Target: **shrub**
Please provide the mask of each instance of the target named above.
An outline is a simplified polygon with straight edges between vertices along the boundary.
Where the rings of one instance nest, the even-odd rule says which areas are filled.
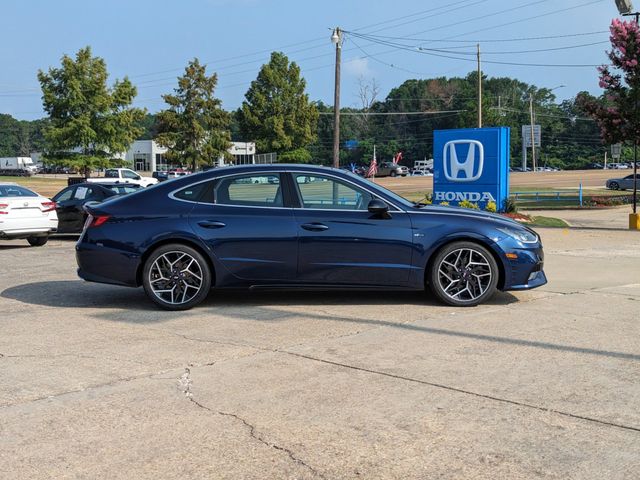
[[[282,153],[278,155],[278,161],[284,163],[312,163],[313,158],[310,152],[304,148],[300,148],[293,150]]]
[[[507,198],[504,202],[504,209],[505,213],[517,213],[518,211],[518,207],[514,199],[510,198]]]
[[[491,201],[486,204],[485,210],[492,213],[496,213],[497,209],[497,206],[495,202]]]
[[[470,209],[479,210],[479,207],[477,203],[474,203],[468,200],[464,200],[460,202],[459,202],[458,206],[462,208],[466,208]]]
[[[444,206],[448,206],[450,205],[449,202],[445,201],[443,201],[439,203],[439,205]]]
[[[427,205],[431,205],[433,202],[431,193],[426,193],[424,199],[420,202]]]

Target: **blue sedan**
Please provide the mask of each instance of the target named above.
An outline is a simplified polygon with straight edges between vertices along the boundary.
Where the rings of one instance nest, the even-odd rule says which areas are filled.
[[[253,165],[216,169],[166,182],[121,198],[85,207],[89,215],[76,248],[79,276],[85,280],[134,287],[143,286],[148,298],[168,311],[188,309],[204,301],[212,288],[218,292],[226,288],[265,289],[269,288],[419,290],[429,288],[440,301],[453,306],[474,306],[487,300],[498,290],[517,290],[534,288],[545,284],[542,246],[536,232],[502,216],[459,208],[415,204],[367,180],[342,170],[313,166],[291,165]]]

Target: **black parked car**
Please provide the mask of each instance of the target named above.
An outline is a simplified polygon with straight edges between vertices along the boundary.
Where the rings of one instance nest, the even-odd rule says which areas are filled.
[[[168,179],[168,172],[164,171],[155,171],[152,173],[152,177],[157,179],[160,182],[164,181]]]
[[[138,191],[141,187],[135,184],[117,184],[81,183],[67,187],[55,195],[52,199],[56,204],[56,209],[58,217],[58,233],[81,233],[86,217],[83,207],[87,202],[102,202],[110,198]]]

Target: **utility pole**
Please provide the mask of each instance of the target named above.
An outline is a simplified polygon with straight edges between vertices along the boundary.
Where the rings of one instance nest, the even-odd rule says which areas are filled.
[[[482,128],[482,78],[481,63],[480,46],[478,42],[477,47],[477,72],[478,78],[477,82],[478,84],[477,89],[478,87],[478,128]]]
[[[333,168],[339,168],[340,140],[340,75],[341,57],[342,37],[342,33],[339,27],[336,27],[333,32],[330,40],[336,45],[335,70],[334,110],[334,131],[333,154]]]
[[[529,98],[530,102],[530,133],[531,137],[532,159],[532,171],[535,172],[536,170],[536,156],[535,147],[534,128],[534,124],[533,101],[533,96],[530,92]]]

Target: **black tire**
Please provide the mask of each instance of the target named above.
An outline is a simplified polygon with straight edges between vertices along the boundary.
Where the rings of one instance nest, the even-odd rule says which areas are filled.
[[[153,251],[144,264],[143,273],[143,285],[146,295],[157,305],[166,310],[176,311],[189,309],[204,301],[210,292],[212,281],[212,273],[208,263],[202,254],[196,250],[183,244],[166,244]],[[167,270],[159,273],[158,266],[163,263],[167,268],[170,264],[164,259],[177,259],[181,254],[190,257],[183,260],[176,260],[172,268],[171,273]],[[196,283],[200,283],[197,292],[193,292]],[[160,276],[168,275],[165,283]],[[183,294],[182,301],[176,302],[171,300],[178,300]],[[158,290],[164,290],[168,293],[158,293]],[[186,262],[195,261],[186,267]],[[183,267],[190,269],[187,274]],[[174,289],[170,294],[170,287]],[[192,295],[191,299],[186,295]],[[155,264],[160,259],[159,264]],[[200,276],[199,281],[196,276]]]
[[[431,263],[431,268],[427,275],[429,288],[440,301],[450,306],[468,307],[475,306],[489,299],[495,294],[499,276],[499,270],[493,255],[484,247],[476,243],[466,241],[452,242],[440,249]],[[451,267],[451,262],[442,262],[451,260],[461,250],[460,265],[467,261],[464,255],[469,255],[469,261],[473,260],[483,265],[478,264],[471,267],[467,266],[462,270]],[[486,273],[491,273],[489,280],[486,280]],[[459,294],[450,295],[457,290],[461,290]],[[448,287],[453,287],[450,293],[446,291]],[[448,282],[447,287],[443,286],[442,282]],[[458,260],[454,264],[458,266]],[[473,254],[468,254],[470,250]],[[465,288],[468,293],[464,293]]]
[[[391,171],[390,176],[392,177],[396,177],[397,175],[396,171]]]
[[[45,245],[48,241],[48,236],[41,236],[37,237],[31,236],[33,237],[28,237],[27,240],[30,245],[34,247],[40,247]]]
[[[610,189],[615,190],[619,190],[620,188],[619,184],[616,182],[610,182],[609,187]]]

